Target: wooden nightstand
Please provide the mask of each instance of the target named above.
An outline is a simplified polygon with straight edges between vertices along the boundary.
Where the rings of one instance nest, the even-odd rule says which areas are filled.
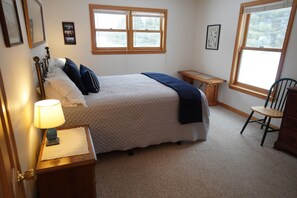
[[[81,145],[82,144],[87,143],[88,153],[77,155],[75,155],[53,159],[44,160],[45,154],[50,150],[45,150],[46,139],[44,135],[40,151],[36,170],[37,178],[37,183],[40,197],[45,198],[49,197],[53,198],[64,197],[62,198],[71,197],[96,197],[95,174],[96,154],[95,154],[91,137],[88,127],[84,126],[83,127],[80,134],[85,133],[86,140],[82,141]],[[61,129],[62,131],[58,130],[58,137],[60,132],[65,132],[62,137],[60,137],[61,144],[69,139],[67,137],[73,137],[74,132],[70,132],[78,127],[70,129],[68,127],[67,131]],[[79,142],[73,142],[73,145],[77,145]],[[68,147],[70,151],[72,146]]]

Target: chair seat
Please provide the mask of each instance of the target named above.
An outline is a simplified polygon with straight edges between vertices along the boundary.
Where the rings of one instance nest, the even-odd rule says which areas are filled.
[[[283,116],[283,112],[281,111],[276,110],[262,106],[254,106],[250,108],[252,109],[252,110],[256,112],[265,116],[271,117],[274,118],[282,118]]]

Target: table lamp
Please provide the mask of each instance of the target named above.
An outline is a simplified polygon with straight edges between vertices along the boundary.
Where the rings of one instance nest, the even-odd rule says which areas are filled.
[[[65,120],[63,112],[60,101],[55,99],[49,99],[45,100],[42,100],[35,103],[34,108],[34,126],[38,128],[45,129],[47,129],[46,134],[47,141],[46,146],[49,146],[59,144],[59,139],[57,136],[57,131],[55,127],[57,127],[61,125],[65,122]]]

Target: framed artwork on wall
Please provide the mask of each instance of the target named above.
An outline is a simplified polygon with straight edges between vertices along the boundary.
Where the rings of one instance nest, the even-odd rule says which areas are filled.
[[[27,34],[29,47],[33,48],[42,44],[46,42],[45,32],[44,28],[43,11],[41,2],[38,0],[22,0],[23,4],[24,14],[26,25]]]
[[[16,4],[15,0],[1,0],[0,7],[0,16],[1,24],[4,40],[6,47],[10,47],[24,43],[23,42],[23,40],[20,25],[18,13]]]
[[[64,41],[65,45],[75,45],[76,43],[75,31],[74,22],[62,22],[63,32],[64,37]]]
[[[209,25],[207,26],[206,43],[205,48],[207,49],[214,50],[218,50],[219,46],[219,42],[220,32],[221,25],[220,24],[216,24],[214,25]]]

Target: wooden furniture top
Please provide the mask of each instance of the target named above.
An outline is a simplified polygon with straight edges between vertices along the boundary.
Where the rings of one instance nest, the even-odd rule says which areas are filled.
[[[294,92],[297,92],[297,86],[295,87],[294,87],[287,88]]]
[[[42,142],[37,164],[36,171],[37,175],[39,173],[44,173],[49,172],[55,170],[60,170],[79,166],[89,164],[95,164],[97,159],[96,156],[91,138],[90,132],[88,127],[86,126],[80,126],[85,128],[86,135],[89,153],[80,155],[71,156],[54,159],[41,161],[42,156],[43,154],[43,150],[46,145],[46,133],[44,133],[43,141]],[[60,128],[56,130],[69,129],[69,128],[68,128]],[[76,127],[71,127],[71,128],[75,128]]]
[[[219,84],[224,82],[227,81],[216,77],[199,72],[198,72],[194,70],[184,70],[182,71],[178,71],[178,73],[179,73],[190,78],[197,80],[204,83],[211,84]]]

